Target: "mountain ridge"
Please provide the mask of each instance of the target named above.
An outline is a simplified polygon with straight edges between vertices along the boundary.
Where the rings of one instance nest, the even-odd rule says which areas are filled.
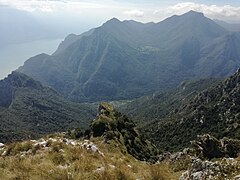
[[[51,56],[47,57],[37,57],[29,59],[18,71],[23,72],[46,85],[51,87],[64,96],[72,101],[83,102],[108,101],[113,100],[130,99],[153,93],[157,91],[164,91],[177,86],[181,81],[194,78],[196,79],[207,76],[220,77],[224,77],[230,75],[240,64],[240,57],[237,53],[234,62],[224,55],[217,59],[222,54],[227,54],[224,47],[220,48],[209,45],[217,39],[225,36],[228,32],[213,21],[201,14],[194,12],[190,12],[179,16],[171,17],[159,23],[144,24],[131,21],[120,21],[116,19],[109,20],[101,26],[90,31],[87,35],[77,36],[70,41],[66,39],[64,48]],[[239,41],[237,38],[236,42],[232,41],[229,46],[232,46]],[[209,56],[213,51],[217,54],[215,57]],[[227,40],[223,38],[220,45],[223,45]],[[224,62],[227,68],[222,68]],[[210,63],[214,66],[205,65]],[[206,48],[211,50],[209,53]]]

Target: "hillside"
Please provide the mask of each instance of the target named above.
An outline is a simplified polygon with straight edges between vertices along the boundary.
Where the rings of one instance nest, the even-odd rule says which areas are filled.
[[[145,96],[136,99],[124,101],[115,101],[111,102],[115,106],[122,112],[126,114],[127,116],[131,118],[140,126],[146,125],[152,121],[159,119],[164,117],[173,111],[180,106],[188,104],[189,100],[197,94],[202,91],[220,82],[220,79],[210,78],[212,79],[202,79],[198,80],[186,81],[182,82],[177,88],[163,93],[154,93],[153,95]]]
[[[117,143],[102,143],[103,139],[101,138],[92,138],[91,140],[75,139],[69,139],[60,134],[47,137],[41,139],[6,145],[2,148],[0,148],[0,179],[8,180],[15,179],[39,179],[54,180],[58,179],[65,180],[82,180],[86,179],[95,180],[113,180],[117,179],[130,180],[134,180],[139,178],[150,179],[156,179],[177,180],[181,174],[181,172],[174,172],[166,163],[156,164],[152,164],[140,161],[134,158],[130,154],[122,153]],[[5,150],[9,151],[7,155],[2,154]]]
[[[115,18],[108,21],[101,26],[81,35],[70,35],[61,44],[56,52],[52,55],[41,54],[27,60],[18,70],[41,82],[45,85],[50,86],[65,97],[73,101],[82,102],[90,102],[131,99],[158,92],[162,92],[175,87],[184,80],[211,77],[225,77],[235,72],[240,64],[239,45],[238,33],[230,33],[210,19],[206,17],[201,13],[191,11],[180,16],[173,16],[158,23],[147,23],[145,24],[134,21],[120,21]]]
[[[240,39],[240,35],[239,31],[234,33],[228,33],[228,34],[221,37],[215,39],[210,43],[208,45],[201,49],[201,57],[197,63],[195,67],[195,71],[197,75],[201,75],[203,77],[222,77],[231,75],[237,70],[236,67],[239,67],[240,47],[239,43]],[[215,67],[214,71],[208,68],[210,67],[208,66],[213,66]]]
[[[142,177],[147,178],[154,176],[158,178],[164,177],[177,179],[180,173],[170,174],[170,170],[167,165],[152,165],[147,161],[153,161],[151,156],[155,156],[155,163],[157,156],[157,148],[148,141],[139,135],[133,122],[119,112],[113,109],[113,107],[106,103],[100,103],[96,118],[90,124],[90,129],[83,132],[76,130],[60,133],[50,135],[40,139],[4,145],[1,142],[0,151],[0,158],[2,165],[12,160],[16,162],[18,158],[22,158],[22,163],[8,163],[6,167],[0,166],[0,178],[4,177],[5,179],[18,178],[29,178],[40,179],[42,178],[49,179],[134,179]],[[31,167],[27,165],[31,157],[34,161]],[[15,169],[13,173],[8,174],[11,166]],[[143,163],[136,159],[144,160],[147,162]],[[164,174],[158,174],[158,170]],[[27,170],[23,168],[30,168]]]
[[[90,129],[82,133],[79,131],[74,130],[62,133],[58,133],[46,136],[40,139],[7,144],[0,143],[0,177],[7,180],[14,179],[44,179],[51,180],[59,179],[64,180],[99,179],[97,180],[106,179],[112,180],[119,179],[127,180],[144,179],[170,180],[201,179],[207,178],[208,179],[225,178],[237,180],[239,176],[240,164],[238,153],[240,149],[240,141],[235,139],[230,139],[226,138],[219,140],[207,134],[202,136],[198,136],[196,140],[192,142],[191,147],[179,152],[173,154],[169,153],[158,155],[154,145],[141,136],[137,131],[132,121],[127,118],[123,115],[115,110],[108,103],[101,103],[99,107],[96,119],[91,122]],[[149,156],[152,152],[155,157],[155,161]]]
[[[149,133],[151,137],[159,147],[169,151],[175,151],[183,148],[188,146],[190,141],[194,140],[197,136],[203,134],[207,133],[219,138],[225,137],[229,137],[239,139],[240,137],[239,119],[240,105],[239,98],[240,90],[239,85],[240,81],[240,71],[238,70],[235,74],[231,76],[224,81],[199,93],[195,96],[189,100],[189,102],[180,106],[167,116],[161,119],[159,119],[146,125],[144,128],[145,132]]]
[[[66,130],[70,128],[75,128],[79,127],[84,128],[88,128],[88,122],[92,119],[95,114],[96,105],[80,104],[70,102],[61,97],[53,90],[47,87],[42,86],[40,82],[38,82],[27,76],[21,73],[13,72],[8,77],[0,81],[0,142],[4,142],[29,138],[35,138],[45,134]]]

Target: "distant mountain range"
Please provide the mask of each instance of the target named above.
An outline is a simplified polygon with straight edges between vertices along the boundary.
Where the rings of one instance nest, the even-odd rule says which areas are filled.
[[[97,106],[88,104],[78,104],[67,101],[50,88],[41,86],[41,83],[36,81],[21,73],[14,72],[6,78],[0,81],[0,121],[1,119],[0,128],[0,142],[5,142],[38,137],[42,135],[66,130],[79,127],[82,128],[87,128],[90,121],[94,116],[96,112]]]
[[[56,52],[52,55],[41,54],[27,60],[23,66],[17,70],[33,78],[52,88],[72,101],[83,102],[92,102],[106,100],[111,100],[130,99],[157,92],[161,92],[175,87],[184,80],[212,77],[225,77],[234,73],[240,65],[240,33],[236,32],[230,32],[210,19],[206,17],[201,13],[191,11],[180,16],[173,16],[158,23],[149,23],[145,24],[133,21],[120,21],[115,18],[111,19],[101,26],[81,35],[70,35],[61,44]]]

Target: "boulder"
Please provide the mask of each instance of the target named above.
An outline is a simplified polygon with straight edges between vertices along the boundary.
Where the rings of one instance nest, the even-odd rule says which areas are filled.
[[[4,144],[2,143],[0,143],[0,148],[4,147]]]
[[[220,141],[213,137],[208,134],[204,134],[206,135],[199,136],[198,135],[197,140],[191,142],[191,145],[194,150],[195,148],[198,157],[210,159],[215,158],[220,158],[225,156],[225,153],[223,149]]]
[[[235,158],[238,157],[238,156],[240,152],[240,140],[235,139],[223,138],[221,141],[220,139],[221,143],[221,144],[225,153],[227,156]]]
[[[240,152],[240,140],[234,139],[224,138],[220,140],[219,140],[212,136],[208,134],[203,135],[199,136],[198,136],[196,140],[191,142],[191,147],[195,150],[197,157],[199,157],[203,159],[222,158],[225,157],[232,157],[234,158],[238,156]]]

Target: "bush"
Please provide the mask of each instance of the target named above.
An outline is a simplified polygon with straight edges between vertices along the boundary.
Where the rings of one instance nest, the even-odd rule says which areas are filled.
[[[83,137],[84,134],[83,133],[81,129],[80,128],[76,128],[72,130],[68,130],[67,133],[68,138],[74,139],[78,139],[82,137]]]

